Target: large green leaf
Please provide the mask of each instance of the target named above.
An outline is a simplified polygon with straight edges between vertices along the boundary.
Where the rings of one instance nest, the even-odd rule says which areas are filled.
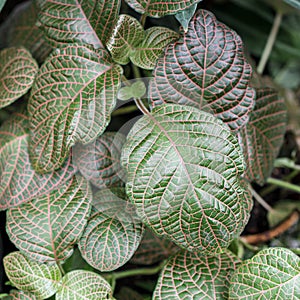
[[[100,48],[104,46],[118,16],[121,2],[120,0],[109,1],[103,0],[91,0],[87,1],[81,0],[47,0],[41,7],[39,15],[39,20],[42,28],[51,44],[57,47],[73,43],[89,44],[96,48]]]
[[[28,108],[31,119],[31,140],[30,149],[32,161],[35,168],[40,171],[46,172],[60,167],[68,155],[71,147],[78,141],[84,144],[91,142],[104,131],[110,119],[110,115],[115,105],[117,91],[119,87],[122,70],[120,66],[112,64],[109,54],[103,49],[93,50],[85,46],[74,45],[55,50],[42,66],[33,85],[29,101]]]
[[[278,154],[283,141],[284,135],[286,128],[286,121],[287,113],[283,97],[279,97],[277,92],[271,89],[257,89],[257,98],[255,108],[252,113],[251,111],[249,123],[238,133],[240,140],[241,147],[243,148],[244,154],[248,167],[246,173],[248,179],[262,185],[270,174],[272,172],[274,161]]]
[[[7,106],[19,98],[23,95],[30,89],[32,85],[38,70],[38,66],[36,62],[32,57],[29,51],[22,47],[14,47],[5,49],[0,52],[0,108]]]
[[[143,226],[139,218],[137,217],[133,206],[124,199],[123,190],[118,190],[103,189],[94,195],[93,204],[94,208],[83,235],[79,242],[79,248],[84,259],[95,268],[103,272],[114,270],[122,266],[131,258],[138,246],[141,240],[143,231]]]
[[[59,282],[61,278],[61,274],[59,269],[56,265],[52,265],[42,264],[31,260],[19,252],[13,252],[4,257],[3,261],[6,274],[12,284],[16,287],[21,290],[26,291],[33,293],[37,297],[43,299],[47,298],[55,294],[60,285]]]
[[[160,276],[153,296],[153,300],[166,299],[178,300],[183,299],[211,300],[220,299],[228,299],[229,289],[229,280],[232,274],[240,262],[238,258],[228,251],[212,256],[207,256],[196,252],[192,253],[187,251],[182,251],[168,260]]]
[[[20,251],[30,258],[40,262],[55,262],[63,261],[72,255],[74,245],[80,238],[87,223],[90,211],[91,199],[92,196],[87,183],[82,177],[75,176],[70,180],[50,193],[35,199],[29,202],[8,210],[7,215],[6,229],[11,241],[15,244]]]
[[[98,274],[88,271],[81,270],[78,270],[67,273],[62,279],[62,287],[56,295],[56,300],[85,300],[90,299],[105,300],[114,299],[112,296],[112,291],[110,286],[105,279]]]
[[[244,261],[238,268],[233,275],[231,279],[229,299],[236,299],[240,300],[245,299],[258,299],[262,300],[277,299],[288,299],[293,300],[300,299],[300,261],[299,257],[289,250],[284,248],[269,248],[261,251],[249,260]]]
[[[34,294],[27,292],[15,290],[11,290],[13,291],[10,291],[9,298],[10,296],[9,300],[39,300]],[[5,297],[4,299],[6,299]]]
[[[180,11],[185,9],[201,1],[202,0],[188,0],[184,1],[170,0],[125,0],[128,5],[130,6],[139,13],[148,15],[152,17],[161,17],[165,15],[175,14]]]
[[[40,174],[35,171],[32,166],[29,158],[28,147],[29,140],[28,127],[28,117],[18,114],[13,116],[5,123],[0,128],[0,210],[5,210],[29,201],[35,198],[50,192],[54,189],[56,189],[73,175],[75,171],[74,167],[70,163],[70,158],[59,170],[45,174]]]
[[[110,132],[106,132],[91,143],[86,145],[79,144],[78,142],[72,150],[72,154],[73,160],[83,176],[95,186],[99,188],[106,188],[111,186],[120,185],[125,179],[125,175],[120,163],[121,150],[126,139],[124,135],[120,133]]]
[[[251,66],[247,62],[244,56],[242,42],[239,36],[225,25],[217,20],[213,14],[204,10],[199,10],[191,21],[187,32],[176,42],[169,45],[166,50],[164,57],[158,60],[154,73],[154,78],[151,83],[149,89],[149,96],[153,105],[156,106],[166,102],[170,102],[189,105],[197,107],[205,111],[210,112],[228,124],[232,130],[237,130],[244,126],[248,120],[248,113],[252,110],[255,93],[254,89],[248,87],[251,76]]]
[[[231,132],[228,127],[212,115],[189,106],[166,104],[154,108],[152,113],[139,119],[130,132],[122,153],[122,163],[127,170],[128,178],[126,186],[129,198],[135,204],[138,214],[146,224],[152,228],[157,234],[167,237],[180,246],[192,251],[199,250],[206,252],[217,252],[229,245],[233,238],[240,234],[244,226],[244,219],[248,219],[250,209],[249,202],[249,195],[239,178],[244,172],[244,160],[237,139]]]

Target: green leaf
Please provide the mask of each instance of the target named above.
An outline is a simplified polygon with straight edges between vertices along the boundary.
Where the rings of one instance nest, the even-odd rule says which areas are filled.
[[[213,14],[204,10],[199,10],[191,21],[187,32],[176,42],[168,46],[163,57],[159,59],[154,72],[154,80],[151,81],[149,88],[149,96],[154,107],[166,102],[185,104],[196,107],[202,110],[212,113],[229,125],[232,130],[238,130],[248,122],[248,114],[252,109],[254,101],[255,93],[254,89],[249,87],[249,83],[251,76],[251,66],[247,62],[244,56],[242,42],[239,36],[225,25],[217,20]]]
[[[22,291],[12,290],[9,295],[11,298],[8,299],[12,300],[39,300],[34,294],[27,292]]]
[[[104,278],[97,274],[93,272],[81,270],[78,270],[67,273],[62,279],[62,288],[57,292],[55,300],[82,300],[91,299],[106,300],[113,299],[110,285],[106,282]]]
[[[191,6],[182,11],[179,11],[179,12],[175,14],[175,18],[179,21],[183,28],[184,32],[186,32],[188,31],[188,27],[189,23],[194,15],[197,8],[197,4],[195,4]]]
[[[255,108],[252,113],[251,111],[249,123],[238,133],[240,141],[248,167],[246,173],[248,179],[262,185],[272,172],[274,162],[279,152],[283,140],[286,127],[286,120],[287,114],[284,99],[278,96],[277,92],[269,88],[262,89],[257,89],[257,98]]]
[[[136,215],[133,206],[123,199],[122,190],[116,190],[116,195],[109,189],[105,189],[95,193],[93,202],[94,208],[83,235],[79,242],[79,248],[84,259],[93,267],[102,272],[115,270],[125,264],[132,256],[136,250],[142,238],[143,228],[141,221]]]
[[[229,299],[250,299],[258,299],[262,300],[277,299],[291,299],[293,300],[300,299],[300,262],[299,257],[289,250],[284,248],[269,248],[261,251],[249,260],[244,261],[238,268],[233,275],[231,279]]]
[[[180,11],[184,10],[193,5],[201,1],[202,0],[188,0],[184,1],[166,0],[125,0],[126,3],[136,11],[141,14],[145,14],[150,16],[153,17],[161,17],[166,15],[175,14]]]
[[[145,31],[145,35],[144,39],[136,48],[130,56],[131,61],[136,65],[144,69],[153,70],[158,58],[164,53],[164,49],[168,44],[177,39],[178,39],[179,35],[175,32],[167,28],[163,27],[151,27]]]
[[[73,161],[85,178],[95,186],[99,188],[105,188],[122,184],[122,181],[125,181],[125,175],[120,162],[121,150],[126,139],[124,135],[120,133],[110,132],[106,132],[95,140],[95,141],[89,144],[85,145],[78,143],[72,150]]]
[[[104,131],[110,120],[111,113],[114,108],[122,70],[120,66],[112,64],[109,54],[104,49],[92,50],[85,46],[73,45],[62,49],[55,50],[42,66],[33,85],[28,105],[28,110],[30,115],[31,135],[30,151],[34,168],[40,171],[47,172],[59,168],[69,154],[70,149],[77,141],[86,144],[92,141]]]
[[[39,18],[40,23],[43,30],[50,43],[56,47],[60,47],[67,44],[76,43],[87,44],[91,45],[95,48],[103,48],[109,36],[113,26],[116,21],[120,8],[121,1],[117,0],[113,1],[97,0],[83,1],[85,0],[56,0],[58,1],[48,0],[41,7]]]
[[[31,259],[41,262],[56,262],[63,261],[72,255],[74,245],[80,238],[86,225],[90,210],[90,205],[92,196],[86,181],[81,177],[75,176],[57,189],[48,194],[35,199],[29,202],[8,210],[7,215],[6,230],[10,239],[21,252]]]
[[[192,253],[187,251],[182,251],[168,260],[160,276],[154,293],[153,300],[164,299],[200,299],[206,300],[223,299],[228,299],[229,281],[232,274],[240,262],[238,258],[228,251],[226,251],[218,255],[210,256],[206,256],[196,252]]]
[[[130,59],[129,58],[131,54],[134,50],[144,38],[144,30],[142,26],[135,18],[124,14],[119,16],[118,20],[113,30],[113,34],[111,36],[107,44],[107,47],[111,54],[114,61],[120,64],[125,64],[129,63]]]
[[[54,189],[56,189],[73,175],[76,170],[74,168],[70,163],[70,157],[58,171],[45,174],[40,174],[35,171],[32,166],[29,158],[28,147],[29,140],[28,125],[28,118],[22,114],[12,115],[12,117],[0,127],[0,210],[5,210],[29,201],[35,198],[50,192]]]
[[[0,108],[6,107],[25,94],[31,87],[38,70],[38,66],[36,62],[32,57],[30,53],[24,48],[18,47],[14,47],[5,49],[0,52],[0,70],[1,68],[0,77]]]
[[[6,2],[6,0],[0,0],[0,13],[1,11],[4,6]]]
[[[298,9],[300,9],[300,0],[284,0],[284,2]]]
[[[154,108],[151,114],[144,116],[135,123],[128,136],[122,154],[122,164],[127,170],[128,180],[126,185],[128,197],[135,204],[138,214],[146,225],[150,226],[156,233],[170,239],[180,246],[192,251],[217,252],[228,246],[233,239],[240,234],[244,226],[244,219],[248,219],[250,210],[249,201],[249,194],[240,180],[240,176],[244,173],[244,160],[237,139],[231,132],[228,127],[212,115],[189,106],[166,104]]]
[[[125,86],[120,89],[118,93],[118,98],[119,100],[126,101],[132,98],[141,98],[145,95],[146,91],[146,87],[144,82],[140,80],[139,80],[132,83],[131,86]]]
[[[21,290],[33,293],[36,297],[44,299],[49,297],[55,294],[59,286],[59,282],[61,278],[61,274],[59,269],[56,265],[52,265],[42,264],[31,260],[19,252],[13,252],[5,256],[3,260],[5,271],[11,283],[16,287]]]

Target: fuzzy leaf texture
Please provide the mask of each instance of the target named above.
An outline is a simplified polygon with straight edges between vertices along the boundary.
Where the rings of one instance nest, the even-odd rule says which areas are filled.
[[[202,0],[188,0],[184,1],[170,0],[125,0],[126,3],[136,11],[141,14],[145,14],[155,18],[161,17],[167,15],[175,14],[180,11],[184,10],[191,6],[200,2]]]
[[[20,47],[14,47],[5,49],[0,52],[0,108],[6,107],[25,94],[30,89],[32,85],[38,70],[38,66],[36,61],[34,60],[29,51],[24,48]]]
[[[149,89],[149,97],[154,107],[167,102],[190,105],[211,113],[229,125],[232,130],[238,130],[248,122],[248,115],[253,107],[255,95],[254,89],[248,86],[251,78],[251,66],[247,62],[244,56],[242,42],[239,36],[232,30],[222,23],[218,21],[212,13],[204,10],[199,10],[195,15],[189,25],[188,31],[176,42],[168,46],[163,57],[159,59],[154,72],[154,79],[151,81]]]
[[[159,278],[154,293],[153,300],[173,299],[171,300],[192,299],[203,300],[228,299],[229,289],[229,280],[232,274],[240,262],[240,260],[230,252],[226,251],[220,254],[207,256],[197,252],[192,253],[187,251],[182,251],[177,254],[168,260]]]
[[[32,89],[28,105],[30,120],[31,137],[30,150],[32,161],[34,168],[42,172],[48,172],[60,167],[68,155],[71,147],[77,142],[86,144],[92,141],[104,131],[110,120],[111,113],[115,105],[122,71],[120,66],[112,64],[108,53],[103,49],[93,50],[85,46],[73,45],[61,50],[57,48],[45,62],[40,69]]]
[[[235,272],[231,279],[229,299],[232,300],[254,299],[267,300],[273,299],[284,300],[288,299],[293,300],[300,299],[300,260],[298,256],[289,250],[284,248],[269,248],[261,251],[250,259],[243,262]]]
[[[263,185],[265,181],[270,175],[272,171],[274,162],[278,154],[283,141],[284,135],[286,129],[287,115],[286,107],[283,98],[279,97],[277,92],[269,88],[265,88],[263,89],[257,89],[257,97],[254,111],[250,113],[250,118],[249,122],[238,134],[243,150],[245,159],[248,167],[246,173],[248,179],[257,183]]]
[[[32,166],[29,157],[28,146],[29,142],[28,123],[28,117],[20,114],[14,115],[0,127],[0,210],[5,210],[29,201],[35,198],[48,193],[55,189],[69,179],[76,171],[68,159],[60,169],[56,171],[44,174],[40,174],[35,171]]]
[[[138,214],[146,225],[150,226],[157,234],[167,237],[183,248],[193,251],[199,250],[207,253],[218,252],[227,247],[234,237],[240,234],[250,213],[249,194],[240,180],[240,176],[244,173],[244,161],[237,138],[232,134],[228,127],[212,115],[189,106],[166,104],[153,109],[152,113],[139,119],[130,131],[122,153],[122,164],[126,168],[128,178],[126,186],[128,197],[136,207]]]
[[[41,5],[41,9],[39,15],[39,20],[41,24],[41,27],[49,41],[54,47],[61,47],[65,45],[75,43],[88,44],[92,46],[96,49],[101,48],[105,45],[113,26],[117,19],[120,8],[121,1],[117,0],[112,1],[100,0],[91,0],[87,1],[81,0],[48,0]]]
[[[136,215],[134,207],[124,199],[123,189],[105,189],[98,192],[94,195],[92,215],[90,217],[86,228],[82,237],[79,242],[79,248],[84,259],[92,266],[102,272],[112,271],[124,265],[132,256],[138,247],[142,237],[143,231],[143,226],[140,220]]]
[[[90,211],[92,194],[87,183],[81,176],[74,176],[71,180],[50,193],[35,199],[30,202],[8,210],[7,215],[6,230],[10,239],[21,252],[31,259],[41,262],[56,262],[63,261],[72,255],[74,244],[78,241],[82,234],[86,225]]]
[[[19,252],[12,252],[4,257],[3,261],[6,274],[12,284],[19,289],[24,291],[33,293],[37,297],[43,299],[50,297],[56,293],[59,287],[59,282],[61,278],[61,274],[59,269],[56,265],[52,265],[42,264],[35,261],[31,260]]]

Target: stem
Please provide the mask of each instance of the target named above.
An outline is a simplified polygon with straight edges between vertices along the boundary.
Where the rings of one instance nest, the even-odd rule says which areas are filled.
[[[267,179],[267,183],[275,185],[279,187],[299,193],[300,193],[300,186],[287,182],[278,179],[272,178],[271,177]]]
[[[58,260],[56,263],[60,271],[63,276],[65,275],[65,272],[60,262]]]
[[[140,19],[140,22],[143,27],[145,26],[145,24],[147,16],[146,14],[143,14]]]
[[[137,110],[137,106],[135,105],[129,105],[131,106],[123,107],[118,109],[112,113],[112,116],[117,116],[127,114],[133,112]]]
[[[253,196],[257,201],[259,203],[268,211],[273,211],[273,208],[258,194],[250,185],[250,189]]]
[[[277,11],[273,24],[264,49],[263,52],[262,56],[258,65],[257,70],[258,74],[262,74],[265,68],[265,67],[270,55],[276,39],[282,19],[282,12],[278,11]]]
[[[136,105],[139,109],[144,115],[149,115],[149,111],[148,110],[140,98],[134,98],[134,99]]]
[[[141,78],[141,73],[139,67],[132,63],[131,66],[132,64],[132,68],[133,74],[135,79],[140,78]]]

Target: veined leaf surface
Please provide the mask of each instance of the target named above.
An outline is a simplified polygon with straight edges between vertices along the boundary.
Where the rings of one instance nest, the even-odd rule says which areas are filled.
[[[244,161],[237,138],[232,134],[228,127],[212,115],[189,106],[166,104],[153,109],[152,113],[139,119],[130,131],[122,153],[122,164],[127,170],[128,179],[126,186],[128,196],[137,208],[137,212],[144,222],[158,234],[170,239],[180,246],[192,251],[217,252],[229,245],[233,238],[240,234],[244,226],[244,219],[248,218],[250,210],[249,201],[249,194],[241,184],[240,177],[244,172]]]
[[[149,97],[154,107],[166,102],[190,105],[211,113],[229,125],[232,130],[238,130],[246,124],[248,120],[248,114],[252,110],[255,93],[254,89],[249,87],[249,81],[251,77],[251,66],[247,62],[244,56],[242,42],[239,36],[225,25],[217,20],[213,14],[204,10],[199,10],[195,15],[189,25],[188,31],[177,41],[168,46],[163,57],[159,59],[154,72],[154,78],[151,82],[149,88]]]
[[[28,147],[29,142],[28,123],[28,118],[20,114],[19,114],[13,116],[0,127],[0,210],[5,210],[29,201],[35,198],[50,192],[55,189],[69,179],[76,171],[71,163],[69,158],[59,170],[45,174],[40,174],[35,171],[32,166],[29,158]]]
[[[295,300],[300,298],[300,260],[298,256],[289,250],[284,248],[269,248],[261,251],[250,259],[243,262],[234,273],[231,279],[229,298],[230,300],[255,299],[267,300],[274,299],[278,299],[282,300],[289,299]]]
[[[153,300],[166,299],[192,299],[203,300],[228,299],[229,289],[229,280],[233,272],[241,261],[230,252],[226,251],[217,255],[206,256],[196,252],[192,253],[187,251],[181,251],[173,257],[169,259],[160,276],[154,293]]]
[[[61,50],[57,49],[45,62],[38,73],[36,81],[32,89],[28,109],[30,115],[31,135],[30,153],[35,170],[46,172],[59,168],[69,154],[70,148],[77,142],[88,144],[104,131],[109,122],[111,113],[115,105],[117,91],[119,87],[122,70],[120,66],[112,64],[108,52],[103,49],[93,50],[85,46],[73,45]]]
[[[134,207],[124,199],[123,189],[103,189],[94,195],[93,204],[94,208],[83,235],[79,242],[79,248],[84,259],[92,266],[101,272],[112,271],[122,266],[131,258],[138,246],[141,240],[143,232],[143,226],[140,220],[136,215]]]
[[[88,271],[80,270],[76,270],[67,273],[62,279],[62,287],[56,295],[56,300],[79,300],[92,299],[107,300],[114,299],[112,296],[112,291],[110,286],[105,279],[98,274]]]
[[[38,66],[36,61],[34,60],[29,51],[22,47],[13,47],[5,49],[0,52],[0,108],[7,106],[25,94],[30,89],[32,85],[38,70]]]
[[[87,183],[82,177],[74,176],[69,181],[50,193],[35,199],[29,202],[8,210],[7,215],[6,229],[11,241],[15,244],[20,251],[30,258],[40,262],[57,262],[66,260],[73,252],[74,244],[78,241],[82,234],[87,223],[90,211],[92,197],[91,192]]]
[[[15,290],[11,290],[9,295],[10,299],[9,297],[7,300],[39,300],[34,294],[27,292]],[[6,300],[6,299],[7,298],[3,298],[5,299]]]
[[[41,10],[39,16],[39,21],[41,22],[43,31],[50,42],[56,47],[62,46],[67,44],[78,43],[91,45],[95,48],[103,48],[109,36],[113,26],[118,16],[121,2],[120,0],[109,1],[103,0],[92,0],[88,1],[80,0],[48,0],[41,6]]]
[[[278,154],[283,141],[284,135],[286,128],[286,122],[287,112],[283,98],[279,97],[278,93],[270,88],[264,89],[257,89],[257,98],[255,108],[250,114],[250,118],[249,122],[238,134],[240,139],[240,143],[243,149],[245,159],[248,166],[246,173],[248,179],[262,185],[272,172],[274,161]]]
[[[21,290],[26,291],[33,293],[37,297],[43,299],[50,297],[55,294],[58,289],[60,285],[59,282],[61,278],[61,274],[59,269],[57,265],[52,265],[42,264],[35,261],[31,260],[24,255],[19,252],[13,252],[4,257],[3,261],[6,274],[12,284],[16,287]]]
[[[133,8],[136,11],[141,14],[146,14],[152,17],[161,17],[163,16],[177,13],[179,11],[184,10],[189,7],[201,1],[202,0],[188,0],[184,1],[170,0],[125,0],[127,4]]]

